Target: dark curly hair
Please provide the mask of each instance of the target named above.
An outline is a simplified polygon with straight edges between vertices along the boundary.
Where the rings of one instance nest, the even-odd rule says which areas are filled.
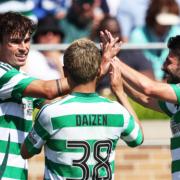
[[[180,35],[177,35],[177,36],[169,38],[168,43],[167,45],[170,50],[178,57],[179,60],[180,58]]]
[[[27,33],[30,33],[28,34],[32,35],[36,28],[36,26],[35,22],[34,22],[28,18],[24,16],[19,13],[15,12],[5,12],[7,13],[0,14],[0,44],[2,41],[4,36],[18,36],[20,38],[24,38]]]

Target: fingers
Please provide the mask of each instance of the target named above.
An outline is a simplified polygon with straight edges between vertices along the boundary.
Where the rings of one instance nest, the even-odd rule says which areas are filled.
[[[107,30],[105,30],[105,34],[106,34],[109,42],[112,42],[114,39],[111,33]]]
[[[101,43],[104,45],[100,46],[104,49],[110,48],[112,49],[114,53],[112,54],[117,54],[120,50],[122,45],[122,41],[119,40],[119,37],[114,38],[111,33],[107,30],[103,31],[100,31],[100,33]]]
[[[114,75],[112,74],[116,71],[117,67],[116,69],[117,65],[115,58],[112,58],[110,62],[110,72],[109,70],[110,75]]]
[[[113,59],[112,57],[111,64],[114,66],[118,66],[118,63],[119,59],[115,57]]]
[[[120,61],[118,58],[113,58],[110,62],[110,64],[113,70],[112,72],[116,73],[118,76],[121,76]]]
[[[103,49],[103,43],[101,43],[99,44],[101,49]]]
[[[103,44],[104,43],[112,43],[110,44],[114,45],[116,44],[120,46],[122,43],[123,42],[119,41],[119,37],[116,37],[114,38],[111,33],[107,30],[103,31],[100,31],[100,38]]]
[[[109,38],[107,34],[107,31],[102,32],[104,31],[100,31],[100,38],[102,43],[105,44],[109,42]]]
[[[120,39],[117,37],[113,39],[110,43],[112,47],[113,47],[116,52],[119,52],[122,46],[123,42],[118,40]]]
[[[101,31],[100,32],[100,36],[101,42],[105,44],[109,43],[113,44],[117,42],[119,38],[114,38],[108,30],[103,31],[105,32]]]
[[[119,38],[116,38],[114,42],[114,46],[118,48],[121,48],[123,43],[122,41],[119,41]]]
[[[101,41],[100,46],[102,50],[102,55],[104,60],[109,61],[118,54],[121,48],[122,42],[121,40],[120,42],[118,37],[114,38],[111,33],[107,30],[103,31],[100,31],[100,35]]]

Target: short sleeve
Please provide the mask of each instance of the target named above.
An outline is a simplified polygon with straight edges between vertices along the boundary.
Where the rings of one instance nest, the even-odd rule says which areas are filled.
[[[177,97],[178,104],[180,105],[180,84],[170,84],[170,85],[173,89]]]
[[[51,135],[52,130],[50,120],[50,118],[47,112],[46,111],[46,106],[44,106],[37,116],[37,119],[36,117],[34,125],[32,129],[28,134],[25,140],[25,144],[27,148],[29,154],[31,155],[38,154],[41,150],[43,146],[50,137]]]
[[[23,93],[26,88],[35,78],[32,78],[24,74],[13,68],[5,73],[0,77],[0,99],[3,100],[11,98],[17,99],[21,99],[23,95]]]
[[[139,125],[135,120],[132,115],[127,119],[125,119],[124,128],[124,130],[121,135],[121,139],[123,139],[126,143],[127,145],[131,147],[135,147],[141,144],[142,144],[143,140],[143,135],[141,129]]]

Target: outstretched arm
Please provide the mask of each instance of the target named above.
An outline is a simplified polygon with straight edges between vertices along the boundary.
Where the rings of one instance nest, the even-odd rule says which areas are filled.
[[[168,101],[173,103],[177,103],[177,97],[174,91],[170,85],[169,84],[153,80],[133,69],[121,61],[119,61],[120,70],[122,73],[124,79],[134,88],[145,95],[149,97],[154,98],[161,100]]]
[[[129,83],[127,83],[124,79],[123,81],[123,85],[124,89],[128,96],[132,98],[135,101],[144,106],[148,108],[150,108],[156,111],[162,112],[162,111],[159,106],[158,100],[156,98],[152,98],[138,91],[131,87]]]
[[[160,100],[168,101],[173,103],[177,103],[177,97],[174,91],[170,85],[169,84],[153,80],[133,69],[121,61],[120,60],[119,67],[120,65],[120,70],[122,74],[124,79],[129,83],[131,84],[131,86],[140,92],[150,97],[156,98]],[[107,46],[105,45],[108,44],[108,41],[112,40],[113,37],[109,35],[110,32],[106,33],[102,33],[101,36],[101,40],[103,44],[103,46]],[[116,43],[114,46],[116,47]]]
[[[142,144],[143,140],[143,130],[140,122],[127,97],[123,89],[123,85],[122,81],[121,72],[120,73],[118,62],[120,60],[114,59],[113,59],[111,63],[110,71],[110,75],[111,85],[112,90],[116,96],[118,101],[127,109],[132,116],[133,118],[128,119],[128,124],[124,131],[121,135],[121,137],[128,145],[129,146],[134,147],[138,145]],[[130,130],[129,127],[133,127],[134,128]]]
[[[113,38],[111,34],[112,33],[109,33],[106,29],[103,33],[103,31],[100,32],[100,37],[102,41],[100,44],[101,49],[102,53],[102,62],[100,68],[100,73],[99,77],[101,78],[102,77],[108,72],[111,59],[117,55],[120,50],[122,42],[119,41],[119,38]]]
[[[134,118],[139,125],[141,126],[141,125],[137,116],[134,110],[129,102],[129,101],[125,92],[124,91],[123,86],[123,82],[119,65],[119,60],[118,60],[114,58],[111,63],[111,69],[109,73],[110,73],[110,78],[111,88],[116,97],[118,101],[119,102],[125,107]]]
[[[63,79],[53,80],[46,81],[40,80],[35,80],[30,83],[26,88],[23,93],[24,96],[39,97],[45,98],[48,99],[53,99],[57,97],[62,96],[66,94],[70,91],[73,86],[73,83],[66,78],[61,78]]]

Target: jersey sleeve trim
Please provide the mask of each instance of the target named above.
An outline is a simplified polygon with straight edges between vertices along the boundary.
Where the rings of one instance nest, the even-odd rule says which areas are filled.
[[[127,127],[123,133],[121,134],[121,138],[125,141],[127,145],[131,147],[135,147],[141,144],[142,144],[143,140],[143,135],[141,130],[139,126],[134,119],[132,115],[129,119],[129,122]]]
[[[14,97],[18,99],[21,99],[23,97],[23,93],[24,91],[27,87],[32,81],[36,80],[36,78],[27,78],[23,79],[15,86],[13,91],[12,92],[12,97]]]
[[[141,129],[140,130],[139,128],[138,133],[136,140],[128,142],[126,142],[129,147],[135,147],[142,144],[143,140],[143,137]]]
[[[164,113],[165,113],[170,117],[173,115],[168,109],[166,105],[166,102],[162,101],[158,101],[159,106]]]
[[[5,83],[6,83],[13,77],[19,73],[16,69],[12,69],[12,70],[7,71],[4,75],[0,77],[0,88],[2,88]]]
[[[180,86],[176,84],[170,84],[170,85],[173,89],[174,90],[177,97],[177,101],[179,105],[180,103]]]
[[[133,116],[130,116],[130,120],[126,130],[122,133],[122,136],[128,136],[132,131],[135,127],[135,124]]]
[[[27,152],[28,150],[29,155],[34,156],[32,155],[39,154],[41,151],[41,149],[35,148],[29,139],[28,135],[24,142],[26,146]]]

